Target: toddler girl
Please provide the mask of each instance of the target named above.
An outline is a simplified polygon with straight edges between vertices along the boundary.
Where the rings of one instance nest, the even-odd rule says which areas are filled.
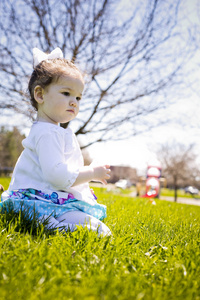
[[[37,112],[37,120],[33,124],[28,137],[22,142],[24,149],[16,164],[8,191],[3,193],[1,205],[11,200],[14,206],[15,210],[19,210],[23,204],[31,209],[35,209],[38,213],[41,220],[48,218],[50,227],[63,227],[72,231],[76,229],[76,225],[86,226],[90,229],[96,231],[100,234],[107,235],[111,234],[110,230],[105,224],[101,222],[106,216],[106,206],[97,203],[95,195],[91,192],[88,182],[93,181],[98,181],[106,184],[107,180],[110,176],[110,170],[108,165],[100,166],[84,166],[81,151],[75,136],[70,128],[64,129],[58,123],[65,123],[74,119],[78,113],[84,87],[84,80],[78,68],[71,62],[63,58],[62,52],[58,47],[48,55],[36,48],[33,49],[34,63],[34,70],[31,76],[28,87],[30,93],[31,103]]]

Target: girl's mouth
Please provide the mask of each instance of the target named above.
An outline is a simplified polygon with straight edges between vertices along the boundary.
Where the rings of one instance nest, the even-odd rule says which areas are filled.
[[[66,110],[69,112],[75,114],[75,111],[73,110]]]

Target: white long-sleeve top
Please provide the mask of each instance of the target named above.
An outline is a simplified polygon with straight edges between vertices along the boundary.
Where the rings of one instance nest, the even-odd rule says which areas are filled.
[[[79,173],[79,169],[84,165],[81,151],[75,135],[70,128],[64,129],[59,126],[50,123],[42,122],[35,122],[32,126],[29,135],[22,143],[24,149],[17,162],[15,167],[9,188],[9,191],[30,188],[40,190],[46,194],[50,194],[53,192],[57,192],[59,198],[67,198],[68,194],[72,193],[76,199],[84,201],[91,204],[95,204],[96,202],[90,190],[88,182],[74,187],[72,187]]]

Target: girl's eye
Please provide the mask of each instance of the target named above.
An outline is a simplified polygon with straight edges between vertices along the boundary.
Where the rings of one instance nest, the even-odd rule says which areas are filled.
[[[63,92],[63,95],[68,96],[70,96],[70,93],[68,92]]]

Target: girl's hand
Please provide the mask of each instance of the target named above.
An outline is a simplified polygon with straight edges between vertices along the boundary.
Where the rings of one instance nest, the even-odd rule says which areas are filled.
[[[98,166],[94,166],[92,163],[90,166],[84,166],[80,171],[79,169],[79,174],[76,180],[72,186],[76,186],[84,183],[92,181],[96,181],[100,182],[104,184],[107,184],[107,179],[111,178],[110,177],[111,170],[109,165]]]
[[[90,165],[93,169],[94,178],[92,179],[95,181],[99,181],[103,183],[103,184],[107,184],[107,180],[105,180],[110,178],[110,174],[111,172],[110,167],[109,165],[99,166],[94,166]]]

